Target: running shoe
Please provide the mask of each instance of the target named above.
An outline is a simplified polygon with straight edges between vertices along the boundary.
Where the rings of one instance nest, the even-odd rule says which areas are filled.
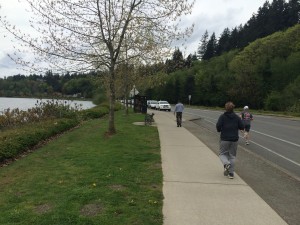
[[[225,164],[224,167],[224,176],[228,176],[229,172],[229,170],[231,166],[230,164]]]

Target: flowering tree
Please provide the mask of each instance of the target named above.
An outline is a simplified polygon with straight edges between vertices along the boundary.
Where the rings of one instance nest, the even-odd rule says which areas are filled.
[[[0,21],[4,27],[27,47],[34,51],[36,57],[34,61],[26,61],[19,57],[10,56],[18,63],[33,68],[41,65],[36,62],[47,62],[47,67],[51,66],[69,71],[79,71],[98,70],[107,71],[110,101],[109,125],[108,132],[113,135],[116,131],[114,121],[116,68],[120,63],[124,63],[124,59],[129,60],[137,60],[143,63],[160,61],[169,50],[172,41],[180,39],[187,35],[191,34],[193,26],[183,29],[179,28],[180,16],[190,13],[194,2],[190,0],[23,0],[29,4],[32,16],[30,23],[38,35],[33,36],[20,30],[9,22],[5,17],[1,17]]]

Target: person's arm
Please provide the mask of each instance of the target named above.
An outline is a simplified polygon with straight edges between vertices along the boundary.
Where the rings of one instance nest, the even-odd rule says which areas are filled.
[[[216,126],[217,132],[221,132],[222,125],[223,121],[222,119],[222,115],[221,115],[218,120],[216,124]]]

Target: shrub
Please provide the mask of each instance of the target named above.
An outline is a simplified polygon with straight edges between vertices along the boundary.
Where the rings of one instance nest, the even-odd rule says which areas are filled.
[[[102,103],[102,104],[89,109],[83,110],[79,112],[80,118],[83,120],[94,119],[99,118],[109,113],[109,103]],[[122,105],[120,103],[116,103],[115,107],[115,111],[117,111],[121,109]]]
[[[300,101],[299,99],[296,103],[295,101],[295,104],[288,108],[287,111],[289,112],[296,113],[294,114],[299,115],[300,113]]]
[[[67,104],[62,105],[50,100],[46,103],[41,103],[35,108],[29,109],[28,112],[20,111],[17,109],[11,111],[7,110],[5,115],[0,116],[0,128],[5,128],[0,134],[0,162],[13,158],[33,147],[42,141],[77,126],[80,122],[80,120],[85,120],[99,118],[109,113],[109,104],[104,104],[88,109],[79,111],[79,108],[71,109]],[[116,104],[116,111],[121,108],[121,104]]]
[[[40,142],[46,139],[70,129],[78,125],[80,120],[74,119],[58,119],[54,120],[51,120],[29,124],[16,128],[7,130],[0,133],[0,163],[8,159],[13,158],[38,144]]]
[[[80,118],[83,120],[94,119],[99,118],[103,116],[109,112],[109,108],[107,106],[99,105],[92,108],[84,110],[79,112]]]
[[[265,109],[267,110],[278,111],[283,110],[284,106],[282,104],[282,98],[280,93],[278,92],[271,92],[267,97],[265,101]]]
[[[68,101],[62,100],[57,100],[51,99],[53,100],[46,100],[46,102],[41,101],[37,101],[35,107],[31,108],[26,111],[20,110],[18,108],[14,109],[9,109],[5,110],[4,114],[0,116],[0,129],[19,126],[24,124],[51,119],[60,118],[76,118],[78,115],[78,113],[81,109],[81,105],[76,105],[76,103],[74,107],[71,107]]]
[[[97,105],[100,104],[101,104],[107,100],[107,98],[103,92],[99,91],[95,94],[94,93],[93,99],[93,103]]]

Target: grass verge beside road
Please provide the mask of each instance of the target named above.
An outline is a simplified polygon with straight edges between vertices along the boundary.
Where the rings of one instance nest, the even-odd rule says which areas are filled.
[[[133,122],[144,121],[144,115],[138,114],[124,115],[124,112],[120,111],[116,113],[116,125],[118,133],[110,138],[104,135],[107,128],[107,118],[97,119],[88,121],[78,128],[65,134],[36,151],[6,167],[0,168],[0,224],[4,225],[13,224],[31,225],[38,224],[64,225],[115,224],[129,225],[136,224],[150,225],[162,224],[162,176],[159,139],[156,127],[133,125]]]

